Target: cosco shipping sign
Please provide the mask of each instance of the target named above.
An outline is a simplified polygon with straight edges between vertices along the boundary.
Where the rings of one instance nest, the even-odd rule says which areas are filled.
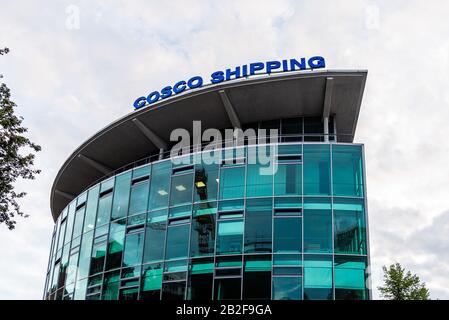
[[[223,71],[216,71],[211,74],[209,80],[211,84],[217,84],[222,82],[255,75],[258,74],[270,74],[274,72],[284,72],[302,70],[325,68],[325,59],[320,56],[316,56],[309,58],[291,59],[279,61],[256,62],[245,65],[227,69]],[[134,103],[134,108],[137,109],[156,103],[158,101],[180,93],[188,89],[194,89],[202,87],[204,84],[204,79],[200,76],[194,76],[189,79],[176,82],[173,86],[166,86],[159,91],[154,91],[145,96],[137,98]]]

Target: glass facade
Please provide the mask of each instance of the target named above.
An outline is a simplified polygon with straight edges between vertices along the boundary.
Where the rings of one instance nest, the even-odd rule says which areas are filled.
[[[188,162],[179,164],[166,159],[129,170],[96,184],[72,201],[60,215],[55,225],[45,291],[45,299],[133,300],[260,299],[290,300],[321,299],[370,299],[367,281],[369,260],[368,256],[366,202],[362,145],[352,144],[314,142],[312,134],[307,141],[288,139],[277,145],[277,152],[264,146],[245,146],[238,152],[220,152],[221,160],[216,164],[202,163],[202,157],[190,157]],[[282,127],[293,135],[297,133],[313,133],[319,124],[293,123],[283,120]],[[269,164],[260,160],[251,163],[248,157],[265,147]]]

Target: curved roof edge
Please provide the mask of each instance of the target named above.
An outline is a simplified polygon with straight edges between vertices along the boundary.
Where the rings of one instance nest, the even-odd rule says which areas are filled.
[[[336,119],[337,133],[347,136],[340,142],[352,142],[355,132],[368,70],[313,70],[315,71],[289,72],[234,80],[187,91],[129,113],[108,125],[89,138],[70,155],[58,172],[51,189],[50,204],[52,215],[55,221],[67,204],[94,182],[108,173],[135,161],[157,153],[162,148],[170,145],[170,132],[176,128],[184,128],[191,132],[192,120],[202,120],[202,130],[209,128],[219,129],[233,127],[237,122],[242,125],[253,122],[301,116],[333,115]]]

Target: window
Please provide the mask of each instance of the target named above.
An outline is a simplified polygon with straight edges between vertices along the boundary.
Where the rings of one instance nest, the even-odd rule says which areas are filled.
[[[165,300],[184,300],[186,286],[186,282],[185,281],[182,281],[178,282],[174,282],[164,283],[162,289],[162,299]]]
[[[304,148],[304,195],[330,195],[330,156],[329,145],[304,145],[303,150]]]
[[[368,295],[366,287],[366,281],[367,277],[366,270],[366,257],[354,256],[340,256],[336,255],[334,263],[335,271],[335,300],[364,300],[368,299]]]
[[[242,253],[243,231],[244,227],[242,218],[237,220],[223,220],[218,222],[218,229],[217,250],[217,254],[237,254]]]
[[[271,252],[272,244],[272,198],[266,199],[248,199],[246,205],[245,234],[244,242],[245,244],[245,253],[253,253],[257,252],[262,253],[267,253]]]
[[[194,186],[195,184],[194,201],[197,202],[201,202],[213,200],[217,200],[218,178],[218,165],[214,164],[206,165],[207,164],[196,165],[195,171]]]
[[[337,196],[351,196],[362,197],[364,193],[363,190],[363,174],[362,151],[362,147],[360,146],[333,145],[332,150],[333,180],[333,193]]]
[[[76,200],[74,200],[69,206],[67,220],[66,219],[67,222],[64,240],[64,245],[70,242],[72,238],[73,227],[74,223],[76,206]]]
[[[103,271],[106,252],[106,248],[107,244],[105,239],[104,241],[96,243],[94,241],[94,244],[92,248],[92,252],[90,266],[90,275],[93,275]]]
[[[214,285],[214,299],[217,300],[241,299],[241,278],[229,278],[217,279],[216,277]]]
[[[146,265],[144,268],[141,291],[141,300],[160,300],[160,295],[162,287],[162,273],[163,271],[161,262],[154,264]]]
[[[326,198],[304,198],[304,252],[328,253],[332,252],[332,214],[330,200]]]
[[[332,256],[324,255],[304,255],[304,300],[333,300],[332,285]]]
[[[252,255],[245,257],[245,263],[243,281],[243,299],[258,299],[262,300],[266,299],[270,299],[271,295],[271,255]]]
[[[248,147],[248,158],[249,163],[247,167],[247,183],[246,196],[248,197],[271,196],[273,187],[273,158],[271,155],[271,148],[267,147]]]
[[[274,242],[273,246],[276,253],[289,253],[302,252],[302,218],[283,218],[274,218]]]
[[[110,272],[105,274],[104,277],[103,288],[103,292],[102,299],[105,300],[117,300],[118,298],[119,282],[119,278],[120,272],[118,271],[113,271],[115,272]]]
[[[334,237],[335,253],[358,254],[366,254],[367,250],[366,237],[366,229],[364,209],[364,204],[362,199],[356,199],[334,198]]]
[[[108,244],[108,248],[106,260],[106,270],[109,270],[121,267],[123,250],[124,246],[125,231],[125,227],[126,219],[123,219],[118,221],[111,223]]]
[[[149,193],[149,181],[148,177],[143,177],[145,178],[140,178],[141,180],[136,179],[132,181],[132,185],[131,189],[129,209],[129,215],[133,215],[139,213],[145,212],[147,210]]]
[[[85,210],[85,206],[83,205],[82,207],[78,209],[75,213],[75,218],[73,230],[73,239],[74,239],[80,236],[83,230],[84,214]]]
[[[194,210],[192,223],[191,236],[191,241],[190,256],[192,257],[214,255],[215,239],[216,218],[217,204],[215,203],[203,203],[194,206]]]
[[[115,180],[114,194],[113,201],[111,219],[115,220],[126,216],[128,211],[128,207],[130,187],[131,178],[132,172],[130,171],[125,173],[118,175]]]
[[[150,192],[149,210],[154,210],[164,208],[168,206],[169,194],[169,185],[171,170],[171,161],[163,161],[165,162],[160,162],[153,165],[153,175],[152,173]]]
[[[144,239],[144,232],[134,232],[126,235],[125,247],[123,259],[123,265],[124,267],[137,265],[142,263],[142,255]]]
[[[144,261],[149,262],[162,260],[164,256],[165,239],[166,227],[166,211],[165,210],[150,214],[155,214],[160,213],[165,214],[165,218],[160,218],[160,216],[154,219],[157,221],[148,221],[146,228],[145,248],[144,253]]]
[[[302,277],[273,277],[273,287],[272,300],[302,300]]]
[[[239,167],[222,168],[220,174],[220,199],[224,199],[243,198],[244,194],[245,169],[245,167],[241,166]]]
[[[299,164],[279,164],[275,173],[274,180],[275,196],[281,196],[302,195],[302,166]]]
[[[185,224],[177,226],[168,226],[167,236],[166,255],[165,259],[168,260],[170,259],[185,258],[188,256],[189,235],[190,229],[190,224]]]
[[[204,259],[193,259],[191,260],[189,276],[187,294],[187,300],[210,300],[212,297],[213,273],[214,269],[214,263],[213,258],[208,258]]]
[[[88,232],[83,235],[81,246],[80,249],[80,255],[78,267],[78,271],[79,279],[83,279],[89,275],[89,269],[91,256],[91,252],[93,240],[93,231]]]
[[[98,206],[97,221],[96,225],[97,227],[109,222],[112,205],[112,189],[108,190],[100,193],[99,201]]]
[[[138,287],[134,287],[136,288],[128,288],[120,289],[119,298],[119,300],[137,300],[138,296]]]
[[[86,207],[85,219],[84,226],[84,232],[87,232],[94,229],[95,225],[96,216],[98,203],[99,193],[99,187],[98,185],[89,190],[88,195]]]
[[[186,204],[190,204],[192,202],[193,180],[193,174],[184,174],[180,175],[172,175],[170,194],[170,206],[174,206]]]

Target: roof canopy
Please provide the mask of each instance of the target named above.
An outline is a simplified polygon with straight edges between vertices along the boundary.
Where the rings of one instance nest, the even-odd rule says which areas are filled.
[[[55,221],[60,213],[71,200],[107,173],[135,161],[157,153],[159,149],[170,144],[170,134],[173,129],[184,128],[191,132],[193,120],[202,120],[202,130],[209,128],[223,129],[254,122],[303,116],[335,116],[339,142],[352,142],[356,127],[367,74],[367,70],[339,70],[331,71],[321,70],[317,71],[274,74],[267,76],[230,81],[185,92],[144,108],[132,112],[112,123],[87,140],[71,154],[59,171],[52,186],[50,204],[53,217]]]

